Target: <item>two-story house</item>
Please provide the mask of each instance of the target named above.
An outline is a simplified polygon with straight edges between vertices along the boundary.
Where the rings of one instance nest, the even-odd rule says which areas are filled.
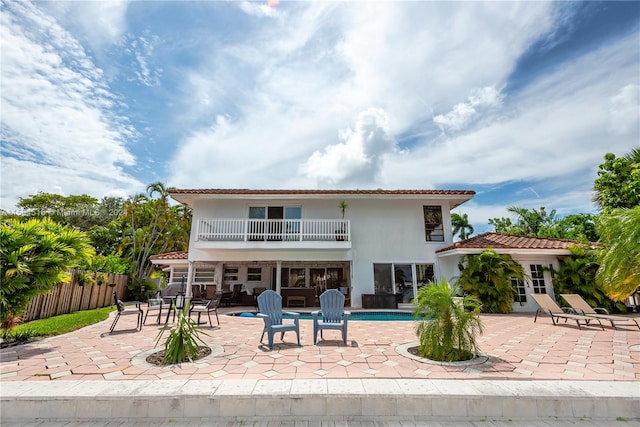
[[[248,294],[260,289],[272,289],[282,294],[284,302],[295,302],[300,305],[313,306],[317,295],[330,288],[341,289],[352,307],[389,307],[392,302],[408,304],[421,286],[434,279],[449,278],[452,273],[447,263],[439,264],[436,252],[452,245],[450,211],[472,198],[476,192],[466,190],[259,190],[235,189],[173,189],[168,192],[172,198],[192,209],[193,217],[188,253],[163,254],[151,258],[155,264],[166,266],[173,282],[186,275],[186,283],[214,283],[225,290],[239,283]]]

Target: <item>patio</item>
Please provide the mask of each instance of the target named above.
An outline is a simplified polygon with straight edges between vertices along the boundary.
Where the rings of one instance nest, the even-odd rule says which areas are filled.
[[[397,348],[416,342],[414,321],[350,322],[347,346],[343,345],[338,332],[328,331],[319,346],[312,345],[312,320],[301,320],[301,348],[293,344],[293,335],[282,345],[277,339],[273,352],[258,343],[262,328],[261,319],[220,315],[220,327],[204,328],[206,342],[213,348],[213,355],[196,363],[162,368],[145,362],[145,355],[159,350],[154,345],[160,326],[147,324],[141,332],[136,331],[133,315],[121,319],[115,332],[108,334],[110,319],[75,332],[24,345],[3,349],[0,368],[2,421],[18,426],[91,425],[230,425],[360,426],[376,424],[381,426],[474,425],[479,421],[492,426],[515,422],[527,426],[572,425],[576,423],[603,426],[616,421],[640,420],[640,356],[640,333],[628,327],[620,330],[589,328],[578,329],[575,325],[552,326],[551,319],[543,317],[534,324],[532,315],[482,315],[485,331],[479,340],[482,351],[490,357],[484,364],[443,366],[402,356]],[[243,310],[231,307],[221,309],[221,313]]]
[[[479,337],[480,350],[490,357],[486,363],[470,366],[442,366],[408,358],[399,353],[395,347],[417,341],[414,321],[388,321],[384,322],[350,321],[347,345],[342,344],[338,332],[328,331],[317,347],[312,344],[312,321],[300,320],[301,347],[296,347],[293,333],[285,335],[285,344],[276,339],[273,352],[259,342],[262,326],[261,319],[223,315],[229,312],[244,311],[237,307],[220,308],[220,327],[202,327],[202,338],[221,353],[195,363],[169,367],[159,367],[141,362],[143,354],[159,350],[155,343],[160,327],[149,320],[140,333],[135,330],[135,319],[122,317],[113,333],[107,333],[111,319],[62,336],[53,337],[29,344],[1,349],[0,379],[4,382],[21,381],[79,380],[85,381],[121,380],[302,379],[339,378],[526,380],[575,380],[640,381],[640,331],[629,326],[614,330],[607,326],[604,331],[595,327],[579,328],[570,324],[553,326],[549,317],[542,317],[534,324],[533,314],[483,315],[484,334]]]

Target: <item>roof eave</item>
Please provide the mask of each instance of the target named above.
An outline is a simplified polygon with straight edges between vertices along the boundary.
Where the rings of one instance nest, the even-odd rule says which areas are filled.
[[[499,254],[501,254],[535,256],[539,255],[552,256],[568,256],[572,254],[568,249],[552,248],[554,249],[531,248],[500,248],[487,247],[483,248],[455,248],[437,253],[437,258],[443,258],[453,256],[459,256],[479,254],[486,250],[491,250]]]
[[[453,194],[441,193],[394,193],[390,192],[372,193],[343,192],[309,193],[299,193],[295,192],[287,193],[244,193],[240,192],[236,193],[201,193],[185,192],[188,190],[177,190],[175,191],[169,191],[169,195],[178,202],[192,208],[197,200],[229,199],[234,200],[240,199],[269,200],[277,199],[284,200],[299,200],[303,199],[314,200],[329,200],[338,198],[351,199],[436,199],[449,202],[449,210],[453,209],[472,199],[476,193],[471,190],[450,190],[457,192]]]

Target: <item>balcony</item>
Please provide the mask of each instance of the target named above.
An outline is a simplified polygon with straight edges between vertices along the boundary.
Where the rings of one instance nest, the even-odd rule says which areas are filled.
[[[200,219],[197,223],[196,246],[202,248],[236,248],[240,249],[253,248],[272,248],[276,249],[301,248],[308,248],[347,249],[351,247],[350,220],[331,219],[216,219]]]

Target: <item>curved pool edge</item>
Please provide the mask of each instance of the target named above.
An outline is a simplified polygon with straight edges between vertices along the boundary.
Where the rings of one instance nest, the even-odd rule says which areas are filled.
[[[413,311],[407,310],[387,310],[365,309],[346,309],[351,313],[349,319],[351,321],[416,321],[413,315]],[[311,320],[313,311],[319,310],[319,308],[305,310],[293,309],[288,309],[284,308],[283,312],[291,312],[300,313],[300,320]],[[241,311],[228,312],[224,314],[227,316],[249,318],[256,317],[257,311],[240,310]]]

